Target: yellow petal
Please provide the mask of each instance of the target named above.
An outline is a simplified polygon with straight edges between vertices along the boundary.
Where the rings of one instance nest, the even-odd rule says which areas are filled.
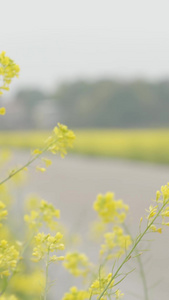
[[[0,110],[0,115],[5,115],[6,111],[5,107],[1,107]]]

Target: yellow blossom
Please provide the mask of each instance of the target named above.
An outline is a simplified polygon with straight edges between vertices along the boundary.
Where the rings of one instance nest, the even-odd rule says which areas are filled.
[[[112,232],[105,233],[104,237],[105,239],[104,245],[103,243],[101,246],[100,255],[106,254],[107,259],[116,258],[120,258],[126,251],[132,243],[132,241],[130,235],[124,235],[123,230],[121,227],[117,226],[115,226],[112,231]]]
[[[161,195],[160,191],[157,191],[156,194],[156,200],[158,203],[159,198],[160,200]]]
[[[94,208],[98,213],[99,217],[101,217],[102,221],[105,223],[113,222],[118,223],[123,223],[126,217],[126,212],[127,212],[129,208],[128,205],[124,204],[122,200],[115,200],[114,198],[114,194],[109,192],[104,195],[100,194],[99,194],[96,201],[94,203]]]
[[[150,219],[156,215],[158,206],[153,207],[151,204],[149,207],[149,210],[145,210],[150,214],[147,216],[148,221]]]
[[[46,165],[46,167],[50,166],[52,163],[52,161],[51,160],[46,158],[42,158],[42,161],[44,161]]]
[[[169,198],[169,183],[166,185],[161,187],[161,192],[163,196],[163,202],[166,202]]]
[[[65,294],[62,299],[63,300],[88,300],[90,296],[89,292],[87,291],[82,290],[78,290],[76,287],[72,287],[71,289],[70,287],[70,291],[69,293],[65,293]]]
[[[0,110],[0,115],[5,115],[6,111],[5,107],[1,107]]]
[[[33,152],[34,155],[41,154],[43,152],[41,150],[37,149],[36,148]]]
[[[151,231],[155,232],[162,233],[162,228],[156,228],[156,226],[155,225],[151,225],[150,228]]]
[[[45,235],[44,233],[38,233],[35,237],[35,246],[33,250],[33,259],[31,259],[35,262],[37,262],[43,259],[52,252],[60,250],[64,250],[64,245],[61,241],[63,237],[63,236],[59,231],[55,236],[51,236],[50,234]],[[63,256],[57,256],[58,260],[63,260]],[[53,256],[49,259],[53,260]],[[56,262],[56,259],[55,260]]]
[[[43,173],[47,170],[45,168],[37,166],[36,169],[36,170],[42,172]]]
[[[115,292],[116,298],[114,299],[119,300],[122,298],[123,298],[124,294],[120,292],[122,291],[118,290]]]
[[[52,152],[53,154],[60,153],[61,157],[64,157],[67,153],[67,148],[72,148],[75,137],[73,131],[69,130],[68,127],[59,123],[58,122],[58,126],[53,129],[53,135],[49,137],[46,141],[46,145],[48,145],[48,151]]]
[[[10,272],[14,271],[19,257],[19,253],[15,248],[14,246],[10,246],[6,240],[1,240],[0,243],[0,274],[2,278],[4,276],[7,277],[12,273]]]
[[[57,209],[51,204],[44,200],[41,200],[41,201],[36,198],[31,198],[33,202],[33,210],[31,210],[30,214],[26,214],[24,217],[25,222],[27,222],[28,223],[30,228],[37,229],[41,227],[43,222],[52,230],[56,229],[57,223],[55,219],[56,218],[60,218],[60,211]]]
[[[161,212],[161,216],[164,217],[169,217],[169,207],[165,207],[165,209]]]
[[[110,281],[112,277],[112,273],[110,273],[105,277],[101,276],[96,280],[92,283],[89,290],[91,295],[100,295],[103,291],[107,285]],[[105,293],[104,298],[101,299],[107,300],[107,293],[112,289],[114,284],[114,279],[109,286],[106,292]]]
[[[0,77],[2,77],[3,84],[4,85],[0,86],[0,94],[1,96],[3,94],[2,90],[9,90],[9,86],[11,82],[11,81],[14,77],[18,77],[20,70],[19,66],[15,64],[15,62],[7,56],[6,55],[5,51],[2,51],[0,55]]]
[[[73,252],[71,253],[67,253],[65,257],[65,260],[63,264],[65,268],[69,270],[69,272],[75,276],[86,276],[89,271],[89,268],[90,264],[88,259],[86,255],[77,252]]]

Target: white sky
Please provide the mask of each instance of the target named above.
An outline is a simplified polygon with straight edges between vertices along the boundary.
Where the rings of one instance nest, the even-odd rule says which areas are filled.
[[[72,80],[82,78],[88,78],[93,79],[107,77],[115,77],[131,79],[141,77],[145,77],[151,80],[162,78],[169,77],[169,0],[117,0],[66,0],[31,0],[27,1],[21,0],[0,0],[0,52],[3,50],[20,65],[21,69],[20,79],[15,81],[12,85],[13,91],[22,85],[37,85],[48,89],[64,80]]]

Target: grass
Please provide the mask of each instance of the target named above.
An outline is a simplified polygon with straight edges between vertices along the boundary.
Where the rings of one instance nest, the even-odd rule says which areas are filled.
[[[160,129],[158,130],[75,130],[76,138],[74,149],[71,151],[74,153],[96,156],[111,157],[124,158],[129,159],[146,161],[160,163],[169,163],[169,129]],[[36,131],[32,132],[17,132],[0,132],[0,147],[9,147],[26,149],[29,148],[33,149],[39,147],[43,147],[43,140],[49,136],[49,132]]]

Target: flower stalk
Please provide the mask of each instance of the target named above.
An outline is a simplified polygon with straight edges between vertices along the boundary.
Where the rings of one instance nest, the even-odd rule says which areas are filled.
[[[100,295],[98,299],[99,300],[101,300],[104,295],[110,286],[111,284],[117,276],[119,272],[123,266],[130,258],[132,254],[135,250],[137,246],[140,242],[151,226],[152,225],[153,225],[155,221],[158,217],[164,208],[169,202],[169,199],[166,199],[168,200],[164,202],[162,206],[152,220],[147,226],[145,230],[144,230],[142,234],[140,234],[136,240],[135,244],[134,245],[130,251],[121,264],[117,270],[111,278],[107,285],[103,291]]]

